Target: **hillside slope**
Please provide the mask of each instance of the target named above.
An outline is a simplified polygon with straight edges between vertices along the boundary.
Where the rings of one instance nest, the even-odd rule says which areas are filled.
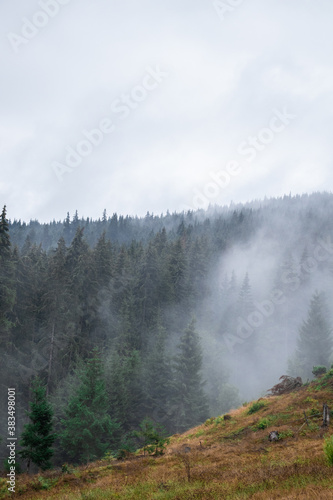
[[[239,499],[253,498],[258,499],[324,499],[333,498],[333,467],[328,465],[323,449],[324,438],[333,435],[332,425],[326,429],[322,428],[322,407],[325,402],[332,410],[333,396],[333,369],[327,374],[291,393],[259,399],[230,412],[229,416],[213,418],[181,435],[173,435],[165,453],[162,457],[133,456],[124,461],[108,460],[98,462],[62,473],[54,471],[31,478],[21,475],[17,482],[17,496],[23,499],[59,498],[64,500],[93,499]],[[281,438],[276,442],[270,442],[268,438],[269,432],[277,429]]]

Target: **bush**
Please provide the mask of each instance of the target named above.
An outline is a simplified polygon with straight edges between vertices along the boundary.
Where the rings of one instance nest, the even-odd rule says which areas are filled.
[[[314,366],[312,372],[313,375],[315,375],[315,377],[319,377],[327,372],[327,368],[324,366]]]
[[[248,415],[250,415],[258,411],[262,408],[266,406],[265,402],[263,401],[258,401],[254,403],[250,406],[250,407],[248,411]]]
[[[331,438],[326,438],[325,441],[324,446],[324,450],[328,464],[332,466],[333,466],[333,436],[329,437]]]
[[[135,431],[134,434],[136,437],[143,441],[143,449],[149,453],[147,454],[162,455],[164,452],[165,446],[169,443],[169,439],[165,437],[165,429],[160,425],[155,423],[151,420],[149,418],[145,418],[140,425],[140,431]]]
[[[134,439],[134,432],[128,432],[123,438],[121,442],[117,451],[115,452],[114,457],[118,459],[118,460],[125,459],[136,451],[136,447]]]
[[[287,437],[292,437],[294,436],[294,432],[290,429],[288,429],[288,430],[280,432],[279,435],[279,439],[283,439]]]
[[[277,417],[276,415],[269,415],[266,417],[264,417],[260,419],[260,420],[254,427],[255,431],[257,428],[258,430],[265,429],[276,421]]]
[[[266,429],[270,424],[270,422],[268,418],[263,418],[258,422],[257,426],[256,424],[257,429]]]

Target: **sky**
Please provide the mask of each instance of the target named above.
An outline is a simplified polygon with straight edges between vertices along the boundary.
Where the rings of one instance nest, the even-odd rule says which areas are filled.
[[[333,79],[333,2],[329,0],[230,0],[223,1],[197,0],[93,0],[2,0],[0,7],[0,53],[1,57],[0,102],[0,205],[6,204],[9,219],[49,221],[62,219],[78,210],[79,216],[100,218],[105,208],[108,214],[143,215],[205,208],[210,204],[225,205],[270,197],[333,189],[333,143],[332,139]]]

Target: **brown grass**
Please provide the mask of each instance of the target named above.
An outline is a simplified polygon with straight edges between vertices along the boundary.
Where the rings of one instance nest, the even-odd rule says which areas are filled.
[[[327,465],[323,451],[323,437],[333,434],[331,427],[325,431],[320,428],[321,417],[311,416],[317,409],[321,413],[322,403],[327,402],[330,408],[333,394],[331,385],[317,391],[314,383],[287,395],[264,398],[265,406],[255,413],[248,415],[249,405],[230,412],[231,420],[213,419],[181,435],[172,436],[164,456],[158,458],[148,457],[133,457],[123,462],[111,461],[100,461],[85,467],[76,468],[73,474],[62,474],[54,471],[43,475],[42,481],[35,477],[19,476],[16,495],[23,499],[34,499],[55,498],[64,500],[117,498],[122,499],[247,499],[333,499],[333,468]],[[271,430],[278,430],[284,437],[278,442],[270,443],[267,436]],[[310,428],[305,423],[304,410],[309,417]],[[49,489],[39,489],[43,481]],[[258,425],[267,425],[266,429],[258,429]],[[52,487],[51,480],[57,482]]]

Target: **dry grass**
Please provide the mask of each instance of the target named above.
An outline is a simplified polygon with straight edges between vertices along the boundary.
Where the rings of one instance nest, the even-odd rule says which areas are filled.
[[[158,458],[146,457],[134,457],[123,462],[112,461],[95,463],[86,468],[77,468],[72,475],[53,472],[43,475],[43,479],[21,475],[17,482],[17,495],[24,499],[35,499],[54,498],[66,500],[89,499],[155,499],[261,499],[333,499],[333,467],[328,466],[323,452],[324,436],[332,435],[332,428],[324,431],[320,428],[321,416],[315,417],[316,409],[320,412],[324,402],[330,403],[333,398],[332,384],[322,388],[315,383],[287,395],[264,398],[265,406],[253,414],[247,414],[251,404],[230,412],[231,419],[225,421],[221,418],[213,419],[181,435],[173,436],[164,456]],[[284,437],[277,442],[270,443],[267,436],[271,430],[278,430]],[[309,426],[304,424],[304,410],[309,417]],[[43,486],[49,489],[38,489]]]

